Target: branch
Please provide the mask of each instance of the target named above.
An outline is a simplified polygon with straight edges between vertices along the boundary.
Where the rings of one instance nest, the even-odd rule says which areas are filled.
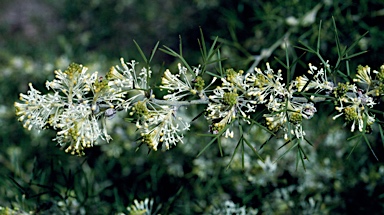
[[[309,100],[307,98],[303,97],[293,97],[292,100],[293,101],[295,102],[306,103],[310,101],[315,102],[313,103],[322,102],[326,100],[326,98],[322,97],[314,97]]]
[[[195,105],[200,104],[208,104],[209,102],[209,100],[207,99],[203,99],[187,101],[180,101],[162,100],[153,98],[149,100],[152,102],[161,105],[179,106]]]

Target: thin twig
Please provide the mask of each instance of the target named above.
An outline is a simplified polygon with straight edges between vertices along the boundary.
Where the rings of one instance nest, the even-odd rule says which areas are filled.
[[[163,100],[152,98],[151,97],[150,101],[156,104],[161,105],[181,106],[193,105],[202,104],[208,104],[209,102],[209,100],[205,99],[194,100],[188,101],[177,101],[167,100]]]

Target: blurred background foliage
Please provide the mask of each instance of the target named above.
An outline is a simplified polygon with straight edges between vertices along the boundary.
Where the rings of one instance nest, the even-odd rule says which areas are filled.
[[[144,146],[136,152],[135,128],[123,120],[124,115],[116,116],[111,126],[114,142],[89,149],[87,157],[74,157],[66,154],[54,145],[52,132],[25,131],[14,115],[13,103],[18,99],[18,92],[26,93],[28,83],[32,82],[37,89],[44,91],[44,81],[53,79],[53,70],[66,68],[70,62],[76,62],[103,73],[120,58],[142,60],[132,40],[137,41],[145,53],[149,53],[157,41],[164,45],[177,49],[179,44],[179,35],[182,39],[184,56],[191,65],[198,65],[201,57],[197,40],[201,26],[208,43],[213,43],[209,38],[219,37],[224,66],[247,70],[259,59],[261,68],[268,61],[273,69],[281,67],[274,58],[284,60],[287,46],[292,60],[303,54],[300,50],[291,48],[300,41],[315,46],[319,32],[319,24],[322,19],[321,38],[321,53],[333,64],[337,58],[334,28],[332,24],[332,15],[335,19],[341,43],[345,46],[351,44],[361,35],[369,31],[366,37],[359,42],[355,52],[365,51],[369,52],[350,61],[352,71],[360,64],[376,69],[384,63],[381,51],[384,47],[384,2],[380,0],[325,0],[321,1],[277,0],[264,2],[247,0],[187,0],[92,0],[88,1],[18,0],[2,0],[0,7],[0,205],[8,208],[0,210],[4,214],[32,212],[38,214],[103,214],[128,213],[127,206],[132,205],[134,199],[143,200],[147,198],[155,200],[152,212],[164,214],[213,214],[223,208],[223,202],[228,201],[247,209],[249,214],[331,214],[384,214],[384,185],[383,144],[375,131],[371,135],[372,146],[379,158],[378,162],[364,143],[346,140],[352,134],[339,123],[330,118],[331,111],[319,105],[317,116],[307,124],[306,131],[314,146],[302,145],[308,154],[305,171],[302,167],[296,168],[296,154],[294,150],[275,162],[285,149],[277,150],[284,142],[272,140],[259,152],[266,159],[264,164],[245,147],[243,169],[241,152],[236,154],[233,162],[226,169],[236,145],[236,140],[222,140],[224,156],[220,156],[217,146],[210,146],[200,157],[195,157],[210,139],[196,134],[208,133],[207,125],[203,120],[195,122],[184,143],[169,151],[149,153]],[[160,71],[163,65],[173,68],[177,60],[158,51],[154,60],[153,71]],[[261,129],[255,128],[249,131],[248,138],[257,149],[268,137]],[[301,58],[296,69],[298,74],[306,72],[308,63],[318,64],[319,60],[313,55],[306,54]],[[189,110],[191,115],[197,115],[199,110]]]

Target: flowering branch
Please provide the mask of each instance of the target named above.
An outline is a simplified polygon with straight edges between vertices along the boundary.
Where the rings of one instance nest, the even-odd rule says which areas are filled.
[[[88,73],[86,67],[78,64],[71,64],[66,71],[55,71],[56,79],[46,82],[46,88],[52,92],[44,95],[29,83],[30,90],[25,94],[20,94],[20,102],[15,102],[16,114],[27,129],[36,128],[40,130],[51,128],[57,131],[55,140],[67,152],[78,155],[84,155],[84,149],[94,146],[100,141],[108,142],[112,139],[107,130],[107,121],[115,116],[118,111],[128,112],[140,136],[139,141],[155,151],[160,147],[169,149],[179,143],[183,143],[184,133],[190,129],[190,123],[179,114],[179,107],[202,105],[205,109],[205,118],[210,123],[209,130],[213,135],[221,135],[227,138],[234,138],[236,126],[241,126],[242,122],[251,126],[264,124],[271,133],[283,132],[285,142],[296,141],[297,147],[306,135],[303,121],[311,119],[317,111],[314,102],[332,102],[337,113],[333,119],[343,116],[346,123],[351,126],[351,133],[357,129],[360,133],[370,132],[375,121],[374,107],[378,98],[384,95],[384,64],[379,71],[371,70],[369,66],[358,66],[354,83],[344,82],[335,83],[327,77],[332,70],[327,60],[321,59],[323,63],[320,68],[309,63],[307,74],[299,76],[291,81],[283,79],[283,70],[274,70],[267,62],[266,69],[256,68],[252,71],[235,70],[231,68],[219,71],[219,75],[211,74],[213,78],[207,86],[203,77],[207,65],[194,67],[179,64],[177,73],[172,73],[169,69],[165,70],[159,88],[166,93],[162,99],[158,99],[152,94],[146,94],[153,90],[149,84],[152,72],[149,65],[149,61],[145,59],[146,67],[137,70],[137,61],[126,62],[121,58],[121,66],[113,66],[104,77],[99,77],[97,72]],[[164,51],[180,58],[186,64],[185,58],[168,48]],[[256,122],[254,116],[264,110],[261,120]],[[309,47],[303,49],[320,54]],[[217,55],[210,53],[206,57],[212,58]],[[203,62],[213,62],[209,58]]]

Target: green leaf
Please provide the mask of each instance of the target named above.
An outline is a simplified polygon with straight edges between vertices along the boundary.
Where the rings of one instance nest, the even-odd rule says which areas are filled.
[[[157,50],[159,45],[159,41],[154,45],[156,46],[152,49],[151,54],[149,60],[149,64],[152,60],[154,55]]]
[[[146,64],[148,64],[148,61],[144,53],[138,44],[134,39],[133,41],[141,56]]]
[[[342,58],[342,60],[347,60],[355,57],[366,53],[369,51],[362,51],[354,54],[348,55],[347,56]]]
[[[306,170],[303,156],[302,151],[299,143],[297,147],[296,166],[296,171],[299,167],[299,161],[301,161],[301,163],[303,166],[304,170]]]
[[[242,168],[244,171],[245,161],[244,156],[245,158],[244,153],[244,145],[243,141],[241,145],[242,153]]]
[[[341,76],[344,80],[348,80],[350,78],[348,77],[350,76],[346,75],[339,70],[336,70],[336,73]]]
[[[303,46],[305,47],[295,46],[293,47],[296,48],[312,53],[315,54],[317,54],[317,52],[309,46],[304,43],[305,42],[299,41],[298,42]]]
[[[320,20],[318,32],[318,36],[316,50],[318,54],[320,50],[320,47],[321,43],[320,45],[321,39],[321,33],[322,21]]]
[[[207,57],[207,53],[205,41],[202,29],[200,27],[200,33],[201,39],[199,40],[198,41],[202,57],[204,58],[202,59],[206,59]]]
[[[196,157],[198,157],[210,146],[214,143],[216,139],[218,139],[219,136],[217,135],[213,138],[215,139],[213,139],[200,151]]]
[[[339,58],[340,60],[342,57],[341,45],[340,40],[338,34],[336,23],[334,17],[332,17],[334,27],[335,35],[336,45]]]
[[[205,72],[211,76],[219,78],[222,78],[223,76],[223,74],[218,75],[210,72]]]
[[[218,63],[219,67],[219,71],[221,78],[223,76],[223,72],[222,61],[220,61]],[[221,58],[220,50],[217,50],[217,53],[218,59],[222,59]]]
[[[208,59],[212,58],[216,52],[221,46],[217,46],[216,48],[216,44],[218,40],[218,36],[217,35],[213,42],[213,44],[212,44],[210,49],[208,53]]]
[[[179,36],[179,52],[181,57],[183,58],[182,45],[182,39],[180,35]]]
[[[346,66],[347,76],[350,77],[351,76],[349,64],[349,60],[346,60],[345,62]],[[346,57],[348,57],[348,53],[346,53]]]
[[[384,147],[384,136],[383,129],[381,125],[379,125],[379,130],[382,142],[382,143]]]
[[[219,130],[219,133],[214,135],[210,134],[206,135],[208,134],[203,134],[200,136],[214,136],[214,138],[200,151],[196,157],[198,157],[211,145],[217,140],[219,141],[219,137],[221,137],[221,136],[231,124],[227,124],[220,132]],[[221,144],[219,144],[220,151],[221,155],[223,155],[222,153]]]
[[[365,141],[372,153],[378,162],[378,160],[379,160],[375,153],[374,152],[368,139],[366,135],[364,133],[363,137]]]
[[[313,143],[312,145],[311,141],[309,141],[304,135],[304,139],[307,143],[313,147]]]
[[[300,145],[301,144],[298,144],[298,157],[299,157],[305,171],[306,171],[305,161],[303,160],[307,159],[307,157],[304,151]],[[296,164],[296,169],[298,169],[298,160],[299,162],[298,158]],[[299,142],[299,140],[297,141]]]
[[[162,46],[165,48],[160,48],[159,50],[167,54],[177,58],[182,61],[182,62],[184,65],[193,76],[195,76],[195,74],[194,74],[192,69],[187,62],[183,57],[182,54],[179,54],[170,48],[166,46]]]
[[[360,142],[361,141],[357,140],[349,154],[348,153],[347,159],[349,159],[349,157],[350,157],[352,153]],[[361,137],[361,135],[358,136]]]
[[[204,115],[205,111],[201,111],[200,113],[191,120],[191,122],[193,122],[199,118],[200,116]]]
[[[262,143],[259,149],[260,151],[264,146],[265,145],[275,136],[271,135],[264,143]]]
[[[222,158],[223,156],[223,152],[221,142],[221,138],[218,138],[217,141],[219,149],[220,155]]]
[[[277,149],[279,150],[291,142],[293,141],[291,140],[286,141],[283,145],[282,145]]]
[[[254,153],[258,158],[264,162],[264,160],[257,151],[255,147],[252,146],[250,142],[246,139],[245,138],[243,139],[244,141],[247,145]]]
[[[368,31],[366,32],[353,42],[349,48],[348,49],[347,48],[345,52],[347,53],[353,49],[357,44],[358,46],[359,41],[365,37],[369,32]]]
[[[288,66],[279,59],[276,57],[273,58],[286,69],[288,69]]]
[[[286,59],[286,63],[288,72],[290,72],[289,69],[290,71],[289,67],[290,68],[289,60],[289,56],[288,49],[289,51],[288,46],[289,45],[285,44],[286,48],[285,49]]]
[[[290,151],[295,147],[298,145],[298,141],[294,141],[297,143],[292,144],[292,146],[281,155],[277,158],[276,163],[278,161]],[[279,149],[286,145],[288,143],[292,141],[288,141],[288,142],[283,145],[284,146],[279,147]]]
[[[218,52],[221,46],[216,46],[218,39],[218,37],[216,37],[213,41],[213,43],[209,49],[209,52],[207,49],[202,29],[200,27],[200,33],[201,37],[198,41],[203,63],[202,64],[202,68],[201,70],[203,75],[206,71],[206,67],[211,64],[218,62],[221,62],[223,59],[220,58],[220,53]],[[217,53],[218,59],[216,59],[212,60],[212,59]]]
[[[233,160],[236,153],[240,145],[241,143],[242,145],[241,141],[242,143],[243,136],[241,136],[241,137],[237,143],[234,151],[232,154],[231,158],[229,162],[230,163],[228,163],[226,168],[228,169]]]
[[[356,138],[361,138],[361,134],[362,135],[360,132],[359,134],[357,134],[351,137],[347,138],[347,142],[348,141],[352,140]]]

